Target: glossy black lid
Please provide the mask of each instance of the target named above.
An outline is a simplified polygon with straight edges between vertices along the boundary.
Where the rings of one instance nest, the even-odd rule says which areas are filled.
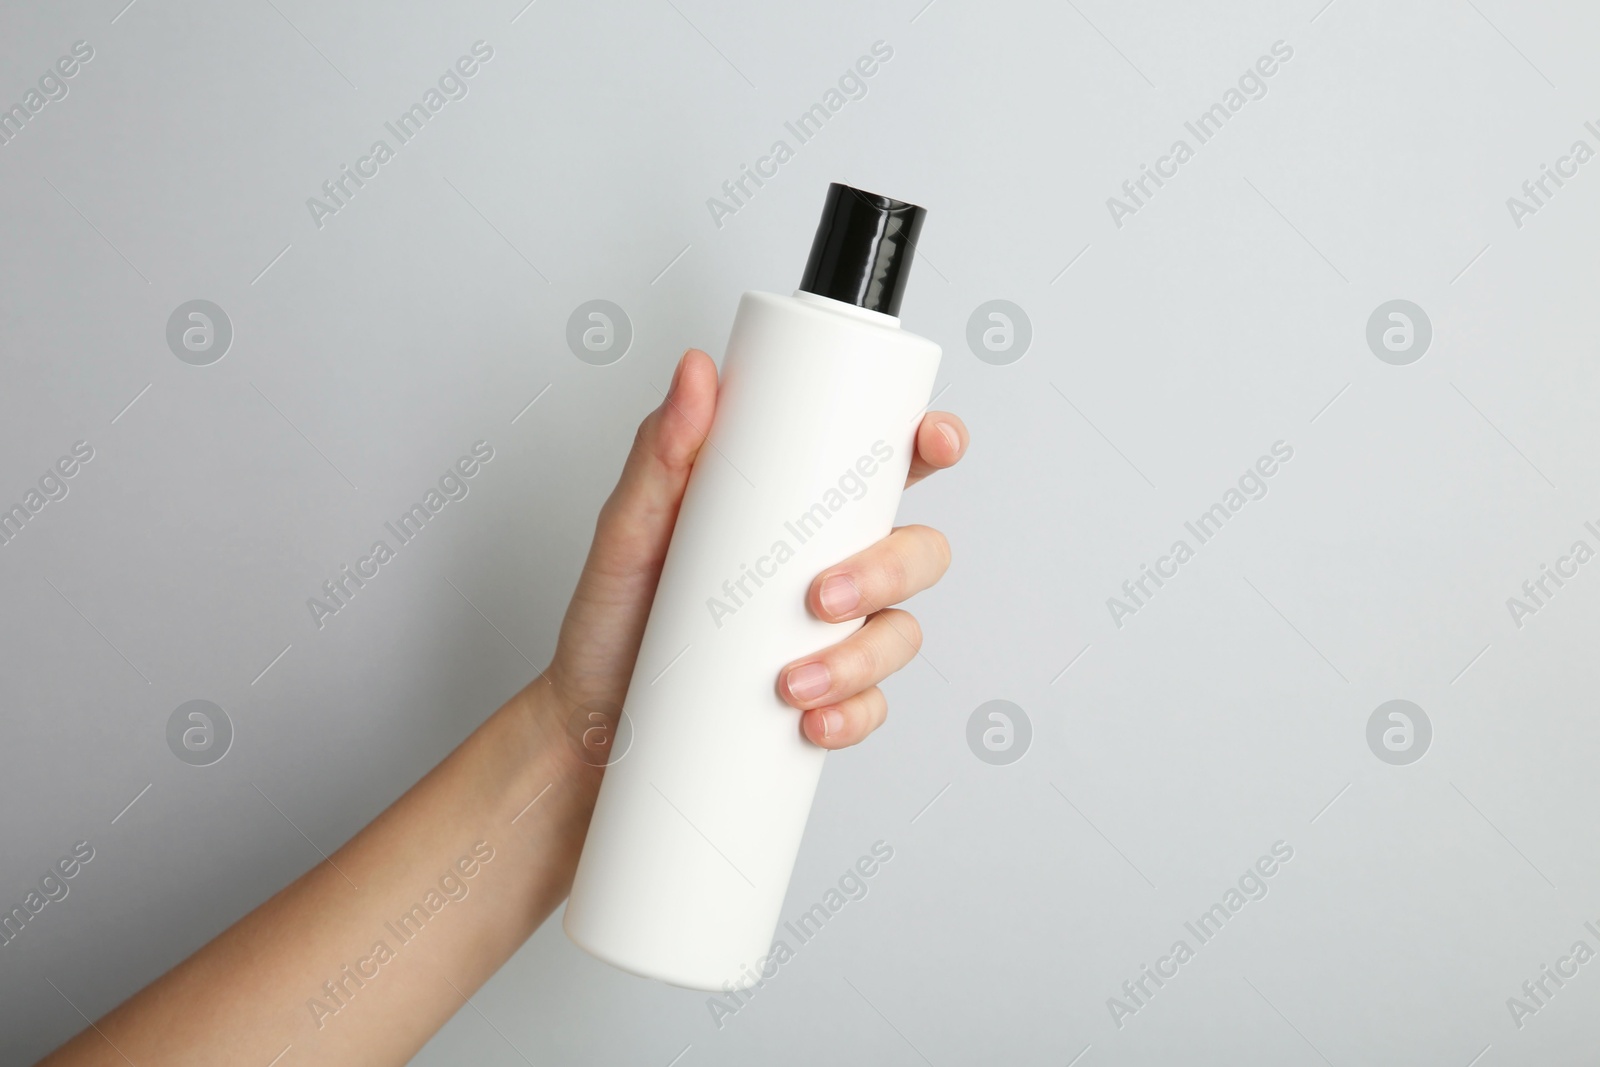
[[[829,187],[823,211],[799,289],[897,317],[925,212],[921,207],[833,182]]]

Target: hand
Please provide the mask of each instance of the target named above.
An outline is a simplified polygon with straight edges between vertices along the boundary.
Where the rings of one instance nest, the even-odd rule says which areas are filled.
[[[589,555],[568,609],[545,683],[555,698],[553,715],[592,701],[619,708],[624,699],[689,474],[712,423],[718,393],[717,367],[706,353],[691,349],[681,358],[664,401],[641,424],[617,486],[601,510]],[[853,557],[825,570],[812,584],[807,598],[812,613],[828,622],[867,618],[865,626],[842,642],[788,666],[777,681],[785,700],[803,711],[802,728],[808,739],[830,749],[856,744],[884,722],[888,706],[877,684],[911,660],[921,643],[921,630],[910,613],[888,607],[937,582],[949,564],[950,552],[944,536],[925,526],[906,526]],[[959,461],[968,441],[964,423],[951,413],[929,412],[919,426],[907,486]]]
[[[597,769],[579,758],[565,731],[570,710],[590,700],[622,705],[690,470],[712,422],[718,388],[716,367],[705,353],[691,350],[681,360],[666,399],[641,425],[619,483],[601,511],[594,539],[548,671],[485,721],[445,759],[337,851],[55,1053],[47,1062],[60,1066],[126,1062],[217,1063],[248,1047],[260,1062],[292,1042],[298,1063],[406,1063],[565,898],[571,886],[601,778]],[[803,712],[805,736],[831,749],[857,742],[883,721],[886,706],[877,683],[909,660],[921,636],[911,615],[884,608],[935,582],[949,563],[944,537],[924,527],[906,527],[820,575],[809,591],[811,610],[826,621],[867,618],[865,626],[835,646],[789,667],[776,683]],[[322,1005],[326,1015],[294,1009],[320,981],[330,990],[372,929],[415,906],[418,891],[452,868],[471,842],[499,845],[490,874],[480,875],[469,902],[450,904],[450,936],[427,938],[397,969],[386,966],[379,993],[364,993],[349,1014],[337,997]],[[930,413],[921,422],[908,484],[957,461],[966,443],[965,428],[950,414]],[[795,667],[826,666],[827,686],[801,700]]]

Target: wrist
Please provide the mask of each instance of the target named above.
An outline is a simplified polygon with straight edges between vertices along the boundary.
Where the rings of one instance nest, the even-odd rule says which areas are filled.
[[[552,670],[548,670],[517,693],[495,716],[505,716],[513,725],[528,773],[528,783],[539,788],[551,784],[587,801],[583,806],[585,823],[604,767],[581,747],[582,717],[562,696],[558,685],[551,680]]]

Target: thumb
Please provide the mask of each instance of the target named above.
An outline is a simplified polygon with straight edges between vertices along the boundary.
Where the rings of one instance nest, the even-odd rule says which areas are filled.
[[[700,350],[689,349],[680,360],[662,403],[641,422],[618,484],[601,511],[586,571],[592,568],[608,574],[621,574],[636,570],[658,570],[666,551],[691,469],[710,429],[717,399],[717,368],[709,356]]]
[[[592,545],[561,629],[552,678],[574,704],[593,699],[620,702],[626,689],[690,472],[711,427],[717,398],[719,372],[705,352],[691,348],[681,359],[662,403],[642,421],[617,485],[600,512]]]

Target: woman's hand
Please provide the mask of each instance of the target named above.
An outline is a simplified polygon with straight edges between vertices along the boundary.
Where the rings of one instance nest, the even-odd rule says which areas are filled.
[[[405,1064],[568,895],[601,779],[566,732],[570,710],[591,701],[622,705],[690,469],[711,424],[717,393],[717,369],[702,351],[685,354],[663,404],[644,420],[617,487],[605,505],[550,668],[474,731],[458,748],[337,851],[49,1057],[51,1067],[139,1062],[178,1065],[273,1061],[292,1049],[296,1064]],[[811,610],[829,622],[866,617],[868,624],[841,643],[786,669],[780,688],[804,714],[806,736],[830,748],[855,743],[884,720],[884,701],[876,684],[910,659],[920,635],[910,615],[885,607],[937,581],[949,561],[944,539],[931,529],[907,527],[821,574],[810,590]],[[966,432],[955,416],[933,412],[921,422],[909,482],[956,462],[965,446]],[[418,903],[464,862],[468,851],[484,861],[471,890],[438,911]],[[392,927],[396,916],[422,915],[428,936],[401,940]],[[826,684],[804,687],[815,665],[827,670]]]
[[[622,706],[689,474],[713,421],[718,393],[717,369],[708,355],[692,348],[681,358],[663,403],[642,421],[618,484],[602,510],[586,564],[563,623],[556,651],[545,678],[528,689],[531,696],[546,688],[551,716],[563,716],[581,705]],[[811,585],[807,602],[814,616],[833,623],[866,617],[865,626],[838,644],[787,666],[775,682],[786,700],[803,711],[802,729],[813,742],[831,749],[855,744],[881,725],[888,709],[878,683],[910,661],[920,647],[921,631],[912,615],[891,606],[936,583],[950,563],[949,547],[942,534],[925,526],[906,526],[853,557],[825,570]],[[907,486],[959,461],[967,443],[966,428],[954,414],[931,411],[921,420]]]

